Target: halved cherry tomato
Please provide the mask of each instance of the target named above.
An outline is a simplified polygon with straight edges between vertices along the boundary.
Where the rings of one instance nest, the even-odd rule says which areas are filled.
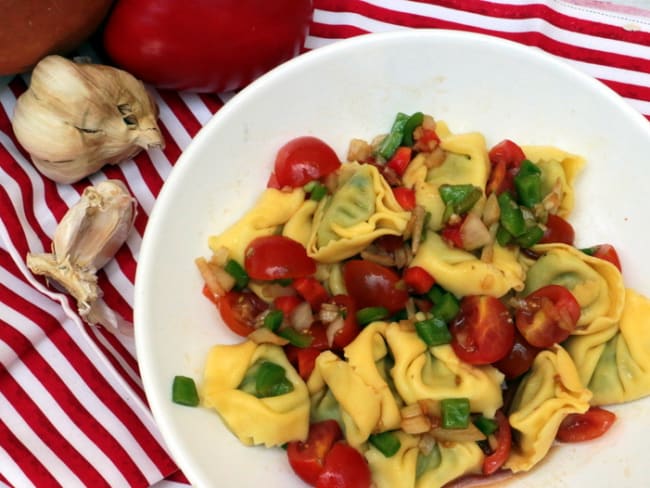
[[[280,235],[256,237],[246,248],[244,266],[251,279],[270,280],[290,278],[298,278],[311,275],[316,272],[316,265],[314,260],[308,256],[304,246],[298,242]]]
[[[414,149],[420,152],[431,152],[440,141],[440,139],[435,130],[425,128],[421,126],[421,129],[414,132],[415,144]]]
[[[612,426],[616,419],[616,415],[612,412],[606,410],[599,407],[591,407],[588,411],[582,414],[570,414],[562,421],[556,437],[560,442],[580,442],[594,439],[601,436]]]
[[[613,264],[622,272],[622,269],[618,255],[616,249],[612,245],[608,244],[601,244],[603,245],[598,245],[592,254],[593,256],[607,261]]]
[[[460,303],[460,310],[451,323],[449,328],[452,335],[452,347],[459,358],[470,364],[489,364],[504,358],[512,348],[514,343],[514,327],[509,311],[501,301],[494,297],[481,295],[464,296]]]
[[[571,224],[561,217],[554,214],[549,214],[545,225],[546,229],[540,243],[564,243],[569,245],[573,245],[575,236],[575,232]]]
[[[414,190],[402,186],[392,188],[395,198],[399,204],[404,210],[409,211],[413,210],[416,205],[416,198]]]
[[[547,348],[566,339],[575,329],[581,311],[579,303],[568,289],[559,285],[551,284],[543,287],[528,295],[517,309],[515,316],[516,327],[528,343],[539,348]]]
[[[403,278],[408,288],[409,288],[418,294],[423,294],[429,291],[435,283],[435,279],[423,268],[419,266],[411,266],[413,267],[406,268],[403,273]]]
[[[249,291],[237,292],[239,291],[229,291],[225,295],[218,297],[216,303],[222,319],[229,328],[235,333],[243,337],[248,336],[254,329],[255,318],[261,313],[268,308],[267,304],[253,293]]]
[[[496,433],[497,445],[493,452],[484,458],[482,470],[484,475],[488,475],[492,474],[502,467],[505,462],[508,458],[510,454],[512,442],[511,429],[507,418],[501,410],[497,410],[495,416],[498,426]]]
[[[405,242],[402,236],[396,235],[385,235],[376,239],[373,244],[385,251],[390,253],[395,251],[403,247]]]
[[[317,349],[322,350],[330,349],[327,338],[326,329],[324,325],[320,321],[316,321],[311,325],[307,331],[313,338],[310,346]]]
[[[315,360],[322,351],[322,350],[314,347],[300,348],[289,344],[284,347],[286,356],[289,361],[297,370],[299,374],[304,381],[308,380],[315,366]]]
[[[392,314],[404,308],[408,298],[408,294],[405,286],[396,272],[389,268],[367,260],[350,260],[343,265],[343,275],[346,288],[358,309],[376,306],[383,306]]]
[[[400,177],[405,173],[407,167],[411,161],[412,151],[411,147],[400,146],[395,152],[391,158],[386,164],[390,168]]]
[[[332,347],[336,349],[342,349],[355,339],[361,330],[356,318],[356,308],[352,299],[352,298],[347,295],[336,295],[331,298],[331,302],[339,306],[344,317],[344,326],[334,334]]]
[[[288,186],[293,188],[300,187],[311,181],[319,179],[338,169],[341,164],[335,152],[327,143],[313,136],[303,136],[291,140],[281,147],[276,156],[273,177],[280,187]]]
[[[507,379],[514,379],[520,376],[529,370],[534,360],[540,349],[528,344],[519,331],[515,327],[515,338],[513,347],[505,357],[495,363],[494,366],[505,375]]]
[[[338,440],[342,438],[342,432],[338,423],[334,420],[326,420],[321,422],[315,423],[310,426],[308,437],[305,442],[295,441],[287,443],[287,453],[289,462],[292,468],[297,475],[306,482],[313,486],[317,483],[319,477],[323,471],[326,458],[332,447]]]
[[[303,278],[298,278],[293,281],[293,286],[296,290],[306,301],[310,303],[312,309],[316,311],[320,306],[324,302],[329,298],[328,292],[325,288],[319,281],[312,277],[301,277]]]
[[[337,442],[332,447],[325,459],[324,468],[317,480],[316,484],[316,488],[369,488],[371,484],[371,473],[368,465],[361,453],[346,443],[342,442]]]
[[[514,192],[514,177],[517,173],[525,156],[522,150],[517,144],[510,140],[506,139],[495,145],[489,152],[489,157],[492,167],[491,173],[486,188],[486,192],[488,195],[493,192],[499,194],[505,191]]]

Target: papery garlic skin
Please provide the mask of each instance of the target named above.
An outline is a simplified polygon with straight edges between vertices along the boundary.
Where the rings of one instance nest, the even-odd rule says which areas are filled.
[[[77,302],[78,310],[82,318],[91,323],[100,323],[114,330],[118,328],[123,329],[118,319],[103,312],[105,305],[100,300],[103,295],[97,281],[97,271],[110,261],[125,242],[132,229],[136,215],[136,202],[124,184],[118,180],[108,180],[85,189],[79,201],[69,209],[57,227],[53,239],[51,253],[28,254],[26,258],[27,265],[33,273],[45,276],[65,289]]]
[[[17,100],[12,123],[14,132],[19,142],[30,155],[35,166],[47,177],[59,183],[73,183],[97,171],[106,164],[117,164],[134,156],[143,149],[164,147],[164,140],[156,121],[158,113],[156,103],[141,82],[125,71],[104,65],[74,62],[61,56],[51,55],[42,59],[33,70],[29,88]]]

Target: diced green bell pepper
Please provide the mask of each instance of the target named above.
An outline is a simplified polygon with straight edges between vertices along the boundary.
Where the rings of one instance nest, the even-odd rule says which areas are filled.
[[[196,407],[199,403],[199,398],[197,389],[194,381],[192,378],[178,375],[174,377],[172,387],[172,402],[182,405]]]
[[[379,146],[377,152],[384,160],[388,161],[392,156],[402,142],[404,135],[404,129],[409,118],[409,116],[401,112],[396,115],[396,117],[390,132],[384,139]]]
[[[468,398],[450,398],[441,400],[441,405],[442,427],[446,429],[463,429],[469,427],[470,417],[470,403]]]
[[[426,319],[421,321],[415,322],[415,328],[418,335],[428,346],[435,346],[443,344],[450,344],[452,337],[445,321],[439,318],[435,317],[434,318]]]
[[[368,441],[386,457],[391,457],[397,453],[401,447],[401,443],[396,435],[390,431],[377,434],[371,434]]]

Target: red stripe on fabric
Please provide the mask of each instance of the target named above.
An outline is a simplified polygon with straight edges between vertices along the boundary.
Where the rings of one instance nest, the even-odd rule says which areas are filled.
[[[123,317],[126,321],[133,322],[133,311],[130,305],[125,300],[120,292],[115,287],[106,274],[105,271],[102,270],[97,273],[98,284],[104,295],[103,298],[109,308],[110,308]]]
[[[20,165],[16,162],[11,154],[3,145],[0,145],[0,164],[4,170],[16,183],[20,189],[20,196],[24,215],[28,223],[41,242],[44,248],[48,249],[49,237],[44,231],[35,213],[34,202],[35,202],[33,186],[28,176]],[[8,117],[4,110],[0,110],[0,126],[8,124]],[[19,202],[14,202],[15,206]]]
[[[627,98],[650,102],[650,86],[641,86],[632,84],[601,79],[600,81],[622,96]]]
[[[163,151],[169,162],[173,166],[180,156],[182,152],[180,148],[176,143],[171,135],[169,131],[161,121],[159,121],[159,127],[164,138],[165,142],[165,147]]]
[[[313,23],[310,31],[313,36],[329,39],[344,39],[368,33],[368,31],[361,29],[361,28],[349,25],[336,25]]]
[[[157,196],[163,185],[164,181],[162,177],[158,172],[148,154],[143,151],[134,158],[137,167],[140,172],[152,195]]]
[[[26,236],[20,223],[20,222],[14,212],[13,202],[3,186],[0,185],[0,209],[2,209],[2,215],[3,223],[7,230],[7,232],[12,243],[19,250],[29,249]],[[8,215],[11,211],[11,216]],[[2,153],[0,152],[0,158]]]
[[[211,113],[214,114],[224,106],[223,101],[215,94],[198,94],[199,97],[203,102]]]
[[[75,473],[86,486],[109,486],[92,464],[85,459],[82,453],[71,444],[65,436],[61,434],[39,406],[13,377],[4,366],[0,364],[0,388],[5,396],[11,401],[12,405],[43,443],[47,445],[55,454],[71,471]],[[39,355],[32,349],[29,354],[22,354],[23,363],[28,367],[27,362],[34,363],[33,359]],[[7,340],[17,340],[9,335],[6,329],[12,328],[0,321],[0,330]],[[48,391],[54,390],[56,385],[48,383]],[[38,362],[49,371],[50,369],[44,361]],[[56,382],[56,378],[50,378],[49,381]],[[37,373],[34,369],[30,368],[33,373]]]
[[[132,486],[146,486],[146,480],[143,474],[129,454],[102,423],[97,421],[94,414],[87,409],[74,390],[58,375],[56,370],[45,360],[29,340],[10,326],[6,330],[0,329],[4,341],[18,353],[23,363],[42,384],[73,423],[88,437],[89,441],[96,445],[108,458],[114,461],[115,465]],[[50,324],[48,337],[55,344],[60,343],[67,344],[73,342],[62,327],[57,327],[56,319],[46,315],[30,303],[20,302],[20,298],[14,295],[14,304],[20,303],[20,313],[34,321],[39,319],[42,324],[47,320]],[[69,466],[68,457],[69,453],[58,453],[58,443],[47,443]],[[80,462],[74,471],[80,478],[84,479],[83,471],[88,469]],[[32,416],[27,421],[40,421],[35,411],[31,409]],[[93,367],[91,372],[95,375],[101,374]],[[111,388],[107,383],[103,388]]]
[[[174,482],[179,483],[184,483],[188,484],[190,483],[182,471],[178,470],[167,477],[165,480]]]
[[[361,1],[351,5],[347,5],[345,10],[357,13],[384,22],[414,28],[441,28],[470,31],[497,36],[527,45],[541,48],[550,53],[564,58],[635,71],[650,73],[650,60],[637,57],[580,47],[555,40],[540,32],[533,31],[517,32],[512,33],[468,25],[416,14],[407,13],[376,6]],[[336,10],[342,6],[340,0],[321,0],[321,3],[326,4]]]
[[[159,90],[158,93],[168,106],[173,113],[183,126],[187,130],[191,137],[194,137],[202,127],[200,123],[196,117],[178,94],[179,93],[166,90]]]
[[[14,462],[21,470],[24,476],[30,480],[35,487],[50,487],[61,486],[46,468],[30,450],[29,447],[24,445],[21,441],[9,428],[0,415],[0,444]],[[9,481],[0,473],[0,480],[9,486]]]
[[[650,33],[640,30],[628,29],[607,23],[584,19],[571,15],[565,14],[553,9],[551,6],[539,3],[533,3],[522,5],[501,4],[482,0],[412,0],[419,3],[446,7],[467,12],[475,13],[487,16],[508,19],[543,19],[548,23],[568,31],[579,32],[607,39],[636,43],[646,46],[650,44]],[[574,7],[580,10],[579,6]]]
[[[163,474],[177,469],[165,451],[145,425],[141,421],[124,398],[115,391],[112,386],[95,367],[91,359],[59,325],[49,336],[50,340],[67,360],[71,366],[100,400],[126,428]],[[19,302],[21,314],[40,325],[48,320],[57,321],[43,310],[28,302]],[[15,297],[18,301],[21,297]]]

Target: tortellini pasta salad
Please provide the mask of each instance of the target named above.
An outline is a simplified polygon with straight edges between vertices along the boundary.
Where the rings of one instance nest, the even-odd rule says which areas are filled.
[[[173,401],[214,409],[231,432],[244,444],[286,449],[289,464],[302,480],[317,487],[437,488],[458,481],[484,482],[533,469],[557,443],[586,441],[606,434],[616,417],[605,407],[642,398],[650,393],[650,300],[625,286],[615,248],[602,242],[586,249],[575,248],[570,216],[574,206],[574,184],[584,164],[582,157],[548,146],[525,147],[506,139],[490,147],[481,133],[454,134],[445,123],[419,112],[411,115],[398,113],[389,132],[369,141],[353,138],[344,163],[324,141],[311,136],[293,139],[278,151],[273,172],[257,203],[229,228],[208,240],[211,256],[196,258],[206,297],[214,302],[224,323],[242,340],[236,345],[214,345],[206,359],[203,379],[174,378]]]

